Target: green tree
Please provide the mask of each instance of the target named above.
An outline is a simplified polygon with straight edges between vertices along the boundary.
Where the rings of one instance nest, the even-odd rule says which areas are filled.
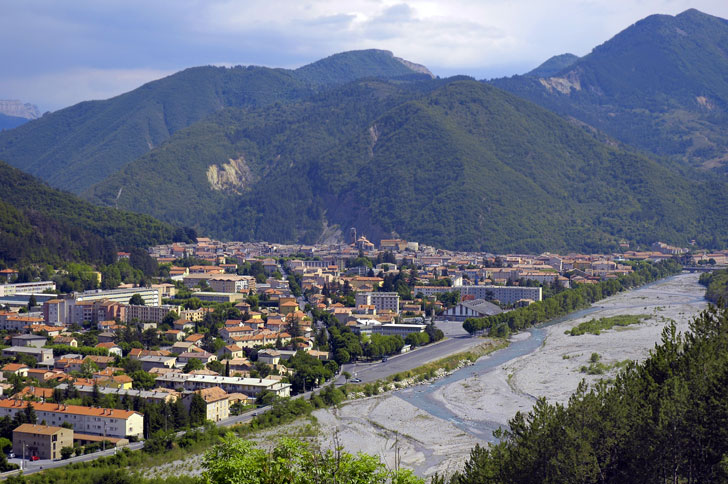
[[[37,422],[37,417],[33,404],[29,402],[27,406],[24,410],[24,414],[25,420],[27,423],[36,424]]]
[[[192,371],[200,370],[204,369],[204,365],[200,359],[196,358],[190,358],[183,368],[183,372],[185,373],[189,373]]]
[[[131,305],[141,305],[141,306],[145,305],[144,301],[141,295],[137,293],[136,293],[134,294],[133,294],[129,301],[130,306]]]
[[[207,417],[207,405],[205,401],[199,393],[194,393],[191,399],[189,411],[189,418],[191,426],[198,426],[202,425],[205,421]]]

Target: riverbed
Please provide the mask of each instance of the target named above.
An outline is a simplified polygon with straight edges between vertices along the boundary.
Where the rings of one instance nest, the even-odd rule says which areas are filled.
[[[347,451],[380,455],[391,468],[396,464],[394,448],[398,448],[402,466],[414,469],[418,475],[429,476],[436,472],[449,474],[461,466],[475,443],[493,442],[493,430],[505,425],[518,411],[529,411],[539,396],[551,402],[566,402],[583,378],[589,383],[613,377],[619,369],[618,364],[627,360],[643,361],[658,341],[665,326],[673,321],[680,332],[686,331],[692,318],[705,308],[704,287],[698,285],[698,274],[680,274],[647,286],[608,298],[591,307],[545,325],[513,336],[509,347],[482,358],[475,363],[433,383],[400,390],[386,395],[349,402],[337,411],[321,410],[314,413],[321,427],[321,444],[331,446],[333,434]],[[598,335],[569,336],[564,332],[587,320],[625,314],[646,315],[641,324],[603,331]],[[603,374],[591,375],[582,372],[581,368],[589,365],[593,353],[597,353],[599,360],[606,369]]]

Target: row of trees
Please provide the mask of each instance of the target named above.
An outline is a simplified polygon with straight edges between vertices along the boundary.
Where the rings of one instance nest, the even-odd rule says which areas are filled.
[[[678,273],[682,268],[675,260],[666,260],[655,263],[642,262],[633,264],[633,272],[619,277],[594,284],[580,284],[573,288],[562,291],[552,297],[515,310],[483,318],[471,318],[466,320],[463,325],[464,329],[472,334],[479,331],[487,331],[491,334],[505,336],[511,331],[518,331],[569,313],[575,310],[586,307],[595,302],[627,289],[639,286]]]
[[[701,274],[699,281],[702,285],[706,286],[706,298],[713,303],[716,304],[722,303],[723,305],[728,304],[728,270],[720,270]]]

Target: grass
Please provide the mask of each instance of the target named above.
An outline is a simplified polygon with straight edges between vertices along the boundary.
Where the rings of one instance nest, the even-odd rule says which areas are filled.
[[[619,315],[610,317],[597,319],[592,319],[586,322],[580,324],[570,330],[565,331],[565,334],[576,336],[582,335],[588,333],[596,335],[600,335],[601,331],[612,329],[614,327],[624,327],[639,324],[649,317],[649,315]]]

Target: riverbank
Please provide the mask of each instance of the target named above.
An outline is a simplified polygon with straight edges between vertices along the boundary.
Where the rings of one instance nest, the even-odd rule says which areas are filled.
[[[612,378],[626,360],[642,361],[646,358],[667,324],[674,321],[679,332],[687,332],[691,319],[708,306],[703,297],[704,288],[698,284],[696,274],[682,274],[649,286],[613,296],[598,303],[598,309],[585,316],[574,318],[546,328],[546,336],[543,344],[534,352],[511,361],[484,375],[476,375],[443,387],[433,394],[434,398],[460,419],[474,423],[481,421],[495,422],[503,425],[519,411],[528,411],[539,396],[551,402],[566,403],[583,379],[592,384],[599,380]],[[564,333],[584,321],[626,314],[648,316],[641,324],[615,328],[600,333],[572,336]],[[596,352],[599,365],[593,365],[592,356]],[[589,368],[595,368],[594,374],[590,374]]]

